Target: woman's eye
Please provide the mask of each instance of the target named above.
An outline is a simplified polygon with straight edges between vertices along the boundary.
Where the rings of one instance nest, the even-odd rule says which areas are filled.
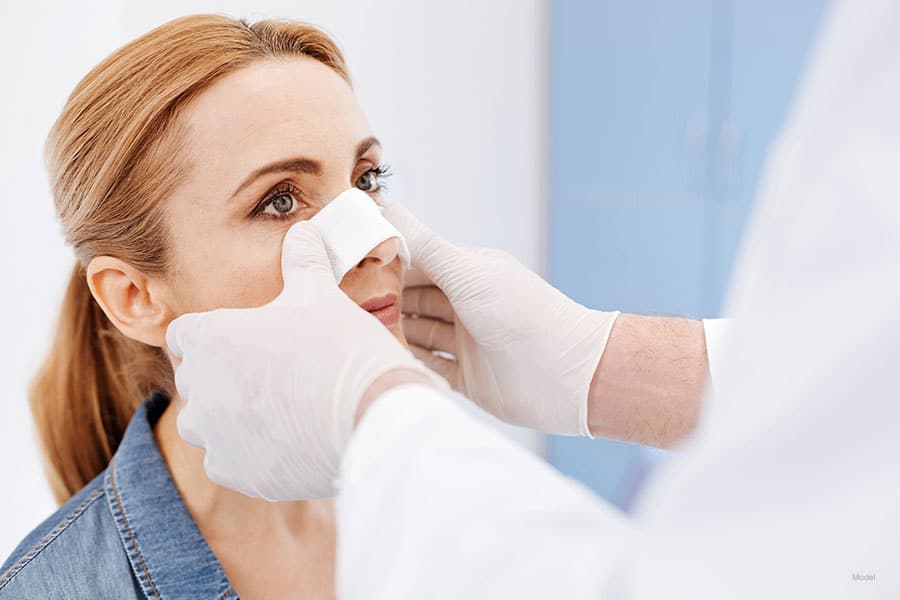
[[[370,193],[377,191],[381,187],[381,183],[379,179],[379,173],[375,170],[370,170],[363,174],[357,181],[355,185],[357,188],[365,192]]]
[[[277,216],[283,216],[291,213],[297,208],[297,203],[293,196],[287,192],[279,192],[267,201],[262,214],[271,214]]]

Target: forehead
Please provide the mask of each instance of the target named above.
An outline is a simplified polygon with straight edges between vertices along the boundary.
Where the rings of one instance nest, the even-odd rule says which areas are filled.
[[[206,170],[220,170],[222,175],[251,170],[265,162],[301,155],[325,161],[331,158],[340,159],[345,154],[352,154],[358,141],[371,134],[370,128],[349,84],[330,68],[306,56],[261,60],[223,77],[193,100],[184,114],[190,152]]]

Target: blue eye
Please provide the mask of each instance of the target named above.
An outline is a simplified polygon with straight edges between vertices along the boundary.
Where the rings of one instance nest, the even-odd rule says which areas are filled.
[[[301,207],[301,193],[290,184],[283,184],[271,192],[265,199],[260,202],[254,210],[251,216],[255,218],[263,218],[286,219],[292,217]]]
[[[373,193],[387,188],[384,180],[391,175],[390,169],[390,165],[381,165],[367,171],[361,176],[357,180],[354,185],[359,189],[367,193]]]
[[[372,171],[368,171],[359,178],[356,183],[356,187],[362,191],[370,193],[378,190],[380,186],[377,175]]]
[[[283,192],[279,193],[269,200],[263,212],[267,212],[270,207],[278,214],[288,214],[295,207],[296,203],[293,197],[288,193]]]

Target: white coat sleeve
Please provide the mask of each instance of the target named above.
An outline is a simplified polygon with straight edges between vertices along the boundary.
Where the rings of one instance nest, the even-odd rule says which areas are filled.
[[[834,2],[786,125],[769,157],[725,309],[736,320],[722,338],[713,375],[715,402],[705,402],[696,433],[684,449],[644,491],[637,513],[642,535],[642,547],[624,567],[620,596],[633,600],[688,597],[699,599],[809,598],[842,600],[900,598],[900,434],[900,394],[897,374],[900,360],[900,87],[900,3],[895,0],[849,0]]]
[[[618,554],[631,540],[631,531],[621,513],[597,500],[586,488],[561,476],[543,461],[462,410],[448,398],[428,387],[415,385],[391,390],[372,405],[352,438],[343,461],[337,503],[338,535],[337,578],[339,599],[354,600],[545,598],[594,599],[600,595]]]
[[[727,318],[712,318],[703,320],[704,331],[708,365],[710,389],[714,391],[721,366],[722,340],[726,333],[732,326],[732,320]]]

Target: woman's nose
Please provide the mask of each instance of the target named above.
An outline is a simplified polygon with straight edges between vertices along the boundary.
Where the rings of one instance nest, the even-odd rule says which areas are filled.
[[[394,237],[386,240],[380,243],[376,246],[358,263],[357,267],[362,267],[368,264],[376,266],[383,266],[391,263],[397,256],[399,252],[400,246],[399,240]]]

